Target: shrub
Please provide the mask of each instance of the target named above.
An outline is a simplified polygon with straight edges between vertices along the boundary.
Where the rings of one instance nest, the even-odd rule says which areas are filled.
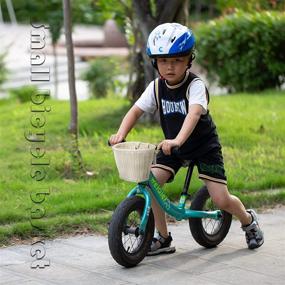
[[[89,67],[86,72],[83,73],[81,77],[84,80],[88,81],[89,88],[93,97],[102,98],[107,96],[109,90],[113,90],[113,92],[118,85],[117,79],[116,81],[115,78],[118,74],[117,68],[117,64],[114,60],[107,58],[97,58],[91,61]]]
[[[31,100],[31,95],[37,92],[38,88],[35,86],[31,85],[27,85],[20,88],[10,89],[9,92],[10,97],[18,100],[22,103],[27,102]]]
[[[252,12],[264,10],[275,10],[284,11],[285,5],[284,0],[253,0],[242,1],[238,0],[216,0],[216,8],[222,12],[223,13],[231,11],[238,9],[249,12]]]
[[[269,88],[279,87],[284,82],[285,74],[285,15],[277,12],[270,12],[255,13],[249,14],[250,13],[239,12],[211,22],[207,24],[202,24],[196,29],[197,41],[197,55],[198,61],[208,72],[209,78],[217,80],[220,85],[228,88],[229,91],[257,91]]]

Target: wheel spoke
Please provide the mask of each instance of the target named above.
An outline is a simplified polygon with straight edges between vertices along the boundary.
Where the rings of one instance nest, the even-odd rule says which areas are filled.
[[[231,225],[232,215],[224,211],[221,211],[221,215],[217,218],[189,218],[189,224],[192,235],[196,242],[203,246],[207,248],[211,248],[216,246],[221,243],[227,234]],[[191,204],[191,209],[199,211],[211,212],[217,210],[216,206],[213,202],[205,185],[195,194]]]
[[[120,203],[113,214],[108,231],[108,243],[111,254],[118,263],[126,267],[132,267],[140,263],[147,253],[149,245],[153,236],[154,230],[154,219],[152,211],[150,211],[144,234],[139,235],[139,226],[140,226],[145,206],[145,201],[142,197],[134,196],[126,199]]]
[[[132,239],[132,236],[130,234],[129,240],[130,238],[131,248],[133,252],[134,247],[134,245],[133,247],[134,243]]]
[[[141,243],[141,235],[137,237],[134,234],[127,231],[123,231],[122,234],[122,238],[123,246],[128,253],[132,253],[136,251],[139,247]],[[140,223],[140,216],[138,212],[136,211],[132,211],[127,218],[125,224],[126,222],[125,228],[132,229],[137,229]],[[127,232],[126,234],[124,233]]]
[[[202,221],[203,227],[206,233],[210,235],[215,235],[219,230],[221,226],[221,224],[220,220],[217,220],[209,218],[204,218],[206,219],[202,219]],[[206,211],[211,211],[215,210],[212,201],[208,203],[208,207],[207,207]]]

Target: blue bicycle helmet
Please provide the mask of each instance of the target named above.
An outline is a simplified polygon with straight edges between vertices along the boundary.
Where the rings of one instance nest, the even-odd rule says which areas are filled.
[[[158,26],[151,32],[148,38],[146,52],[148,56],[152,58],[161,57],[171,57],[182,56],[190,54],[194,48],[195,40],[194,36],[191,30],[187,28],[187,27],[177,23],[166,23]]]

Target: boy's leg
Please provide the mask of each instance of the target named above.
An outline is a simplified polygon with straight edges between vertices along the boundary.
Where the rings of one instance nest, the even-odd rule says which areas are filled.
[[[242,225],[242,229],[245,231],[246,239],[249,248],[252,249],[256,248],[262,245],[264,241],[263,234],[259,226],[255,212],[252,210],[246,210],[243,204],[237,197],[230,194],[227,187],[227,179],[225,173],[222,153],[220,148],[216,148],[201,156],[197,160],[197,165],[199,173],[199,178],[203,179],[208,189],[210,195],[213,201],[219,208],[228,212],[232,214],[237,217],[240,221]]]
[[[247,225],[251,223],[252,219],[251,215],[247,212],[244,206],[240,200],[235,196],[230,194],[228,190],[227,185],[221,183],[213,182],[215,181],[204,180],[210,195],[213,201],[217,207],[228,212],[237,217],[240,221],[242,225]]]
[[[157,202],[152,195],[152,208],[154,216],[155,221],[155,225],[157,232],[156,236],[154,237],[150,248],[147,254],[149,256],[157,255],[164,253],[175,253],[175,247],[171,247],[172,238],[169,232],[168,233],[165,213]],[[172,173],[166,170],[159,168],[152,168],[152,172],[155,177],[160,185],[163,186],[169,179],[172,175]]]
[[[147,255],[156,255],[162,253],[171,253],[175,252],[175,247],[171,247],[172,238],[169,232],[168,233],[165,213],[156,200],[152,196],[152,208],[154,216],[156,229],[158,233],[153,239],[150,250]],[[171,155],[165,155],[161,150],[157,155],[156,159],[156,163],[152,166],[151,170],[156,179],[162,187],[166,182],[170,182],[173,178],[181,166],[181,162]]]
[[[155,220],[155,226],[158,231],[161,235],[162,237],[166,238],[168,237],[168,233],[166,220],[165,213],[157,202],[153,197],[152,199],[152,208]],[[168,181],[172,174],[168,171],[160,168],[152,168],[152,172],[159,184],[162,186]]]
[[[241,222],[242,228],[246,233],[246,240],[249,248],[252,249],[259,247],[263,244],[264,241],[263,234],[259,227],[256,214],[253,210],[246,210],[244,206],[240,200],[235,196],[230,194],[226,185],[212,181],[204,180],[207,187],[210,195],[213,201],[217,207],[230,213],[238,218]]]

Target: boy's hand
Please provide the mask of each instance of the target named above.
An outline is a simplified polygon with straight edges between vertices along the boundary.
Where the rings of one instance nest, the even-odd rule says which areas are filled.
[[[180,147],[180,143],[177,140],[173,139],[174,140],[164,140],[158,145],[158,149],[162,149],[163,153],[166,155],[170,155],[171,153],[171,149],[174,147]]]
[[[111,146],[124,141],[124,137],[121,135],[117,133],[118,134],[114,134],[110,136],[109,141],[109,142]]]

